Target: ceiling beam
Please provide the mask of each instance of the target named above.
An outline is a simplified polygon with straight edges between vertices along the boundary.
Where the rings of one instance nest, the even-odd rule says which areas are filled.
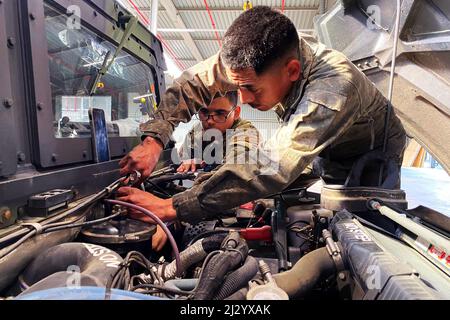
[[[173,0],[159,0],[161,5],[164,7],[169,17],[174,23],[177,28],[182,29],[186,29],[186,26],[179,13],[172,1]],[[189,33],[182,33],[182,37],[186,45],[189,49],[196,60],[200,62],[204,60],[199,50],[194,41]]]
[[[216,32],[214,31],[221,32],[225,32],[228,30],[226,29],[198,29],[194,28],[186,29],[166,28],[160,28],[159,27],[158,32],[167,33],[187,33],[206,32]],[[298,32],[308,33],[309,32],[314,32],[314,29],[297,29]],[[202,40],[200,39],[193,39],[196,40]],[[204,40],[208,40],[210,39],[206,39]]]
[[[290,7],[286,7],[285,6],[284,11],[317,11],[319,10],[319,6],[292,6]],[[243,8],[241,7],[209,7],[212,12],[216,11],[223,12],[244,12]],[[184,12],[194,12],[205,11],[206,13],[206,8],[202,7],[198,7],[200,8],[177,8],[177,11],[181,13]],[[150,7],[140,7],[141,11],[150,11]]]

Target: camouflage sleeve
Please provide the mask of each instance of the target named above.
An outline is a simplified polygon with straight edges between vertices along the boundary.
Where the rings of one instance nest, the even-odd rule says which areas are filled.
[[[190,141],[192,141],[192,129],[185,137],[183,141],[178,150],[178,154],[180,161],[184,161],[190,159],[190,153],[191,155],[190,149],[190,145],[191,145]]]
[[[200,63],[184,72],[181,77],[175,80],[173,85],[167,89],[162,98],[153,120],[141,125],[140,129],[144,136],[151,136],[162,142],[164,146],[168,143],[174,130],[180,122],[188,123],[194,114],[204,105],[209,105],[213,97],[219,92],[223,95],[228,91],[236,89],[227,79],[225,70],[220,60],[220,55],[217,54],[212,57]]]
[[[227,132],[227,136],[224,143],[225,144],[224,151],[224,163],[227,161],[233,163],[237,163],[239,157],[248,157],[251,155],[250,151],[256,149],[261,140],[261,136],[258,130],[254,127],[250,121],[243,120],[239,120],[239,123]],[[203,183],[217,173],[224,164],[223,163],[210,172],[202,174],[196,179],[193,185],[194,187]]]
[[[256,150],[245,163],[237,162],[233,163],[231,158],[227,158],[225,164],[213,175],[206,181],[183,193],[177,195],[172,199],[178,218],[182,221],[193,223],[212,218],[224,210],[238,206],[244,203],[274,194],[283,190],[296,180],[311,161],[327,147],[351,125],[353,121],[355,110],[359,105],[359,96],[353,93],[349,98],[338,93],[322,92],[311,92],[305,95],[288,121],[281,126],[273,137],[264,144],[250,150]],[[245,148],[238,148],[236,152],[238,157],[244,158]]]

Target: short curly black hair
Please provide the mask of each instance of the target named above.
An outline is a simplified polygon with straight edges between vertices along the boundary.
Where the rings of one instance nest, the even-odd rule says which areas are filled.
[[[237,91],[229,91],[224,95],[223,95],[219,92],[217,92],[213,99],[213,100],[217,99],[221,97],[225,97],[230,103],[232,107],[235,107],[238,103],[238,95]]]
[[[285,15],[266,6],[257,6],[240,15],[232,24],[226,33],[223,40],[223,46],[221,52],[221,58],[225,65],[230,68],[235,70],[251,68],[258,74],[262,73],[276,61],[299,46],[299,36],[293,23]]]

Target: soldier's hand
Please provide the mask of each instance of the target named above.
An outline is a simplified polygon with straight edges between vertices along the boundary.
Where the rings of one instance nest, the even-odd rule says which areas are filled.
[[[176,212],[173,206],[172,199],[161,199],[151,194],[135,188],[127,187],[123,187],[118,190],[118,195],[117,200],[127,202],[138,206],[148,210],[155,214],[159,218],[164,222],[170,222],[176,219]],[[128,211],[131,218],[153,224],[156,222],[153,219],[142,213],[136,210],[130,209]]]
[[[140,184],[144,181],[150,176],[154,169],[160,157],[163,147],[160,142],[153,138],[147,137],[140,145],[135,148],[126,156],[119,162],[120,168],[120,172],[121,176],[125,176],[134,172],[137,171],[141,173],[141,179],[136,184]]]
[[[166,234],[163,229],[159,226],[157,226],[156,233],[153,235],[152,240],[152,249],[158,252],[162,250],[168,239],[167,235]]]
[[[177,170],[178,173],[181,173],[194,172],[198,169],[196,168],[204,168],[206,164],[204,161],[202,161],[194,159],[189,159],[191,160],[186,160],[182,162],[182,163]]]

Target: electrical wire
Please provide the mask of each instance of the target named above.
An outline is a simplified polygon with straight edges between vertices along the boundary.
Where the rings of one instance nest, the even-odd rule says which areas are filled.
[[[60,228],[58,227],[73,225],[73,221],[67,222],[61,222],[52,224],[52,222],[63,219],[79,211],[85,209],[81,216],[85,215],[97,201],[107,196],[120,187],[125,178],[120,178],[99,192],[91,196],[80,204],[60,215],[58,215],[48,219],[41,224],[42,228],[41,233],[45,233],[46,230],[52,228]],[[4,258],[26,241],[37,235],[38,233],[36,229],[31,230],[27,229],[23,229],[15,233],[8,235],[0,240],[0,245],[22,236],[20,239],[8,247],[4,248],[5,250],[0,255],[0,259]],[[77,221],[82,218],[79,218],[74,220]],[[56,230],[62,230],[61,228]]]
[[[295,227],[291,227],[289,230],[293,232],[302,232],[312,229],[312,227],[308,226],[301,228]]]
[[[2,259],[8,255],[16,249],[22,244],[36,235],[37,231],[35,230],[33,230],[24,236],[19,240],[9,247],[0,255],[0,259]]]
[[[77,224],[72,224],[54,227],[50,228],[46,230],[46,233],[51,232],[69,229],[77,228],[81,227],[81,228],[99,224],[106,222],[115,218],[121,215],[120,211],[110,216],[96,220],[86,222]]]
[[[131,277],[130,272],[130,268],[133,263],[138,264],[146,270],[151,271],[153,264],[148,260],[145,257],[142,253],[134,251],[130,251],[126,256],[122,263],[120,264],[118,269],[112,276],[106,285],[105,298],[108,299],[112,288],[123,289],[128,290],[132,287],[133,283],[132,282],[135,277]]]
[[[298,223],[302,223],[308,225],[309,228],[310,222],[308,222],[304,220],[297,220],[295,221],[294,221],[290,223],[287,226],[286,224],[286,228],[289,228],[293,226]]]
[[[124,260],[120,265],[118,269],[108,282],[106,289],[105,299],[109,299],[112,288],[122,289],[131,291],[135,291],[139,289],[150,289],[143,292],[139,290],[139,293],[157,295],[155,294],[176,295],[187,296],[191,294],[191,292],[184,291],[166,287],[162,285],[164,282],[153,270],[156,265],[152,263],[140,252],[133,251],[128,253]],[[131,276],[130,271],[134,269],[133,264],[136,264],[144,268],[149,274],[153,283],[145,283],[146,280],[137,275]],[[141,283],[135,284],[136,280],[140,280]],[[155,284],[157,280],[161,285]]]
[[[166,225],[157,215],[150,211],[146,209],[136,205],[121,201],[115,200],[104,200],[109,203],[118,205],[136,210],[140,212],[154,220],[165,232],[172,247],[174,252],[176,264],[176,275],[179,276],[182,269],[181,267],[181,263],[179,250],[175,240],[169,229],[168,229]]]
[[[283,194],[286,194],[291,192],[300,191],[304,191],[308,189],[310,187],[304,188],[306,187],[301,187],[299,188],[295,188],[286,190],[276,193],[270,195],[265,197],[265,199],[267,199],[272,198],[276,196],[281,196],[281,198]]]
[[[74,223],[72,222],[63,224],[59,223],[51,224],[44,226],[40,234],[44,234],[68,229],[81,228],[98,224],[100,224],[113,219],[121,215],[120,212],[110,216],[96,220],[80,223]],[[15,250],[22,244],[26,241],[37,235],[37,230],[31,230],[30,232],[9,247],[0,255],[0,259],[5,257]],[[80,218],[75,221],[81,220]]]
[[[154,183],[149,179],[146,181],[151,184],[153,187],[154,188],[158,189],[160,193],[161,192],[164,195],[170,197],[172,197],[172,195],[171,195],[163,189]]]
[[[176,295],[183,295],[187,296],[192,294],[192,292],[188,291],[179,290],[162,286],[158,285],[150,284],[140,284],[142,285],[137,285],[131,288],[130,291],[135,291],[139,289],[144,289],[148,288],[155,289],[157,292],[151,292],[154,293],[158,293],[159,290],[160,291]]]
[[[82,210],[89,211],[90,207],[96,202],[110,194],[118,188],[124,180],[124,178],[120,178],[99,192],[89,197],[84,201],[73,208],[68,210],[62,214],[49,218],[42,222],[40,224],[44,227],[55,222],[63,219]],[[31,232],[34,230],[30,230],[28,227],[24,227],[24,228],[0,239],[0,245],[4,244],[21,237],[23,237],[17,241],[20,241]],[[59,225],[62,225],[66,222],[60,222]],[[72,221],[68,223],[73,223]]]
[[[296,233],[296,235],[297,237],[307,241],[312,241],[314,240],[312,236],[310,236],[308,237],[303,235],[299,233]]]

